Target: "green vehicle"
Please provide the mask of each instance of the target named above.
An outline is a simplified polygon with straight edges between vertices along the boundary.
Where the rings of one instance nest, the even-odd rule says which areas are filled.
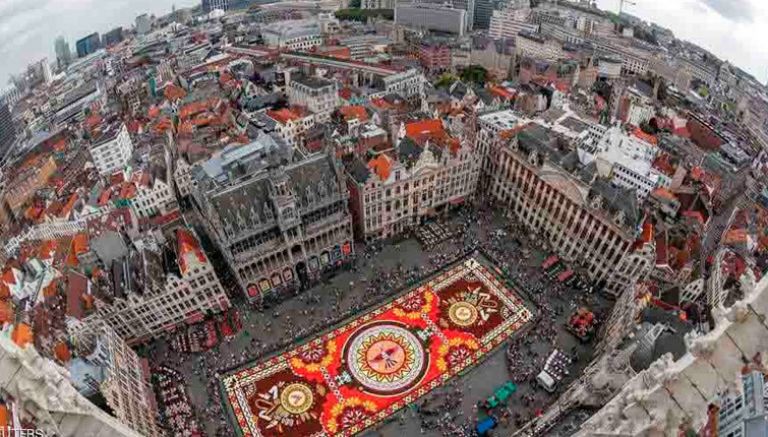
[[[503,385],[498,388],[494,391],[494,395],[489,397],[486,401],[486,406],[489,410],[498,406],[506,404],[509,397],[516,392],[517,388],[515,384],[509,381]]]

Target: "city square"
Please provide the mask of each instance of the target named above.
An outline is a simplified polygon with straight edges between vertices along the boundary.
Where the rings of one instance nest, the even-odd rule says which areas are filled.
[[[550,394],[536,387],[535,376],[554,347],[579,356],[565,382],[572,381],[588,362],[592,352],[592,343],[582,343],[565,330],[569,313],[586,304],[604,319],[613,303],[598,294],[580,293],[547,277],[540,267],[548,252],[536,245],[536,240],[521,233],[493,207],[468,206],[440,221],[451,237],[433,246],[425,246],[415,238],[406,238],[367,245],[356,245],[357,261],[351,269],[340,272],[296,296],[286,296],[259,311],[242,305],[243,331],[236,336],[200,354],[181,354],[170,349],[170,343],[161,339],[146,350],[153,361],[178,369],[188,375],[186,384],[191,402],[199,420],[211,435],[228,436],[238,425],[222,397],[220,377],[261,363],[290,352],[294,344],[307,344],[333,326],[340,327],[380,305],[385,305],[469,256],[478,248],[485,265],[494,266],[490,271],[507,279],[510,289],[536,317],[516,331],[498,347],[454,377],[413,402],[409,408],[403,408],[365,430],[361,435],[466,435],[478,419],[477,403],[491,395],[496,387],[509,380],[517,384],[517,392],[498,414],[507,417],[500,425],[500,429],[515,430],[554,400],[560,391]],[[450,411],[450,419],[443,415]]]
[[[479,262],[477,257],[470,257],[440,272],[432,279],[390,302],[340,327],[293,350],[256,365],[230,372],[221,378],[229,407],[243,435],[265,436],[298,433],[302,435],[353,435],[383,420],[477,362],[530,320],[533,314],[507,286],[487,261]]]

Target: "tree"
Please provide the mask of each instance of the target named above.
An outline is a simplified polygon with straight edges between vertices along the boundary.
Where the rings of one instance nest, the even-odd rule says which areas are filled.
[[[473,64],[464,69],[461,73],[460,76],[461,79],[466,82],[470,82],[481,85],[484,85],[487,80],[488,76],[488,71],[482,66]]]
[[[458,80],[458,77],[450,73],[445,72],[439,77],[433,85],[437,88],[447,88],[457,80]]]
[[[340,20],[365,22],[372,17],[380,17],[389,20],[394,20],[394,11],[391,9],[368,9],[350,8],[348,9],[341,9],[335,12],[335,17]]]

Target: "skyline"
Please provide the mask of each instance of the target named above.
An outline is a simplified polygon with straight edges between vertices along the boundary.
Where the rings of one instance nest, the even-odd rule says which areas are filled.
[[[129,28],[133,25],[135,17],[143,13],[162,15],[171,11],[172,7],[189,7],[199,4],[199,0],[135,0],[129,3],[111,0],[7,0],[0,5],[0,56],[7,60],[0,67],[1,88],[6,88],[11,74],[19,74],[31,63],[46,57],[53,63],[55,59],[54,42],[58,36],[63,36],[74,53],[76,40],[94,32],[104,33],[118,26]],[[677,38],[692,42],[752,74],[761,82],[765,82],[768,75],[768,46],[754,43],[768,38],[768,30],[758,24],[768,20],[768,4],[753,0],[682,0],[671,2],[660,0],[638,0],[635,5],[625,4],[624,11],[648,22],[652,22],[672,30]],[[597,0],[598,8],[617,13],[619,0]]]
[[[47,56],[52,63],[55,59],[54,42],[58,36],[63,36],[74,54],[76,41],[94,32],[104,33],[119,26],[130,28],[134,24],[135,17],[143,13],[162,15],[169,13],[174,5],[178,8],[198,5],[200,0],[133,0],[129,3],[117,0],[4,0],[0,3],[0,57],[6,60],[0,67],[0,89],[6,88],[11,74],[19,74],[30,64]]]
[[[765,83],[768,77],[768,46],[759,44],[759,41],[768,40],[768,28],[760,24],[768,21],[768,3],[757,0],[635,0],[635,6],[625,3],[623,11],[649,22],[672,30],[676,38],[689,41],[711,52],[723,61],[727,61],[751,74],[761,83]],[[597,0],[598,8],[616,13],[618,10],[619,0]]]

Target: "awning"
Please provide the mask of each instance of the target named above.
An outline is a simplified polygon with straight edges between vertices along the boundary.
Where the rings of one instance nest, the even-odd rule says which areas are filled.
[[[544,269],[547,269],[557,262],[559,259],[557,255],[552,255],[549,257],[543,262],[541,267]]]
[[[204,320],[204,314],[198,311],[196,311],[192,313],[188,315],[187,315],[185,320],[187,324],[192,324],[200,322]]]
[[[565,271],[560,273],[557,278],[558,282],[563,282],[567,280],[573,276],[574,272],[571,270],[567,270]]]
[[[465,199],[463,196],[458,198],[450,200],[449,203],[452,205],[459,205],[464,203]]]

